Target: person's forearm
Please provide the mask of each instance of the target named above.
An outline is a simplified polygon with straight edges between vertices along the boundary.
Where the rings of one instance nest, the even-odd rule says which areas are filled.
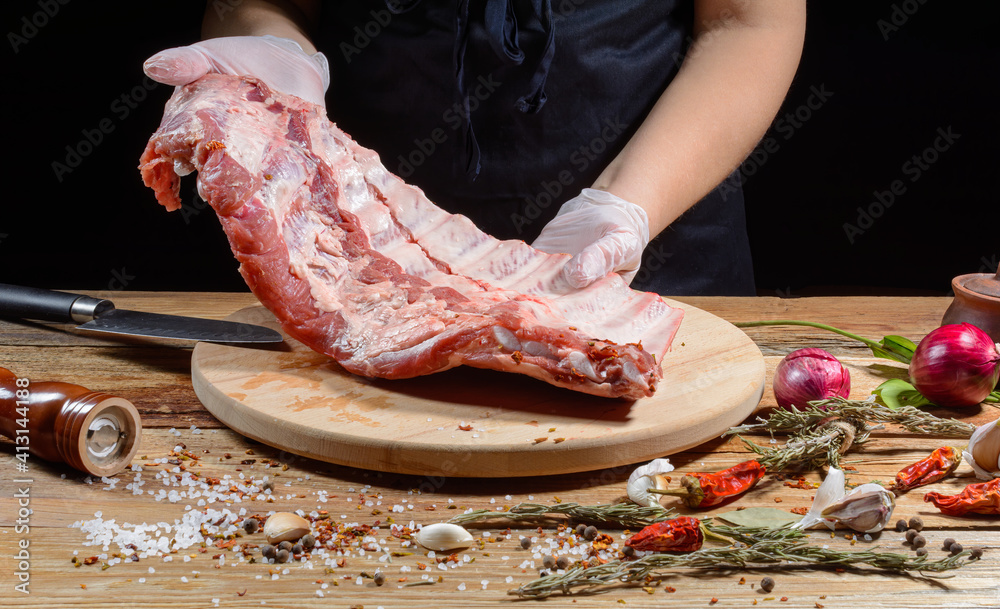
[[[203,39],[230,36],[270,35],[291,39],[300,44],[307,53],[314,54],[316,50],[309,36],[309,24],[317,21],[319,10],[319,0],[272,1],[260,0],[245,0],[233,6],[226,2],[209,2],[206,8],[202,28]]]
[[[805,0],[696,0],[694,41],[681,68],[632,139],[593,184],[645,209],[650,219],[650,236],[656,235],[716,186],[744,160],[764,134],[778,110],[793,77],[801,54],[805,20]]]

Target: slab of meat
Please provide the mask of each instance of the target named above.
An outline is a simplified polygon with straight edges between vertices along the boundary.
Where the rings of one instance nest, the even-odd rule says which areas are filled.
[[[177,90],[168,103],[162,123],[141,157],[141,176],[167,210],[180,209],[179,176],[198,170],[198,191],[217,213],[251,291],[276,316],[286,333],[359,375],[387,378],[409,378],[463,365],[521,373],[564,387],[600,396],[636,398],[651,395],[662,374],[658,359],[667,351],[681,321],[682,310],[670,307],[656,294],[633,292],[616,273],[580,291],[560,280],[559,271],[569,256],[543,254],[521,241],[499,241],[477,229],[466,217],[447,213],[430,202],[421,191],[388,172],[373,151],[363,148],[328,120],[322,108],[272,90],[257,79],[210,75]]]

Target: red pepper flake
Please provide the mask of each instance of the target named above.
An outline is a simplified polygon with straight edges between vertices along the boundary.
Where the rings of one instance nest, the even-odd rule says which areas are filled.
[[[719,599],[715,597],[711,598],[709,605],[713,605],[719,602],[718,600]]]
[[[459,424],[458,429],[464,431],[472,431],[474,427],[470,424],[466,424],[464,425],[460,425]]]
[[[537,444],[542,443],[548,440],[548,437],[538,437],[540,438],[536,438],[533,440],[533,444]]]
[[[239,592],[238,591],[237,596],[242,597],[247,593],[247,589],[245,589],[241,592]]]
[[[676,592],[676,588],[671,586],[665,586],[665,592],[669,593],[673,593]]]
[[[789,511],[794,514],[803,515],[807,514],[810,508],[808,507],[798,507],[794,508],[791,508]]]
[[[523,354],[518,350],[519,351],[514,351],[511,356],[512,360],[517,364],[520,364],[523,360]]]
[[[555,443],[560,443],[565,441],[567,439],[563,437],[558,437],[560,438],[556,438],[552,441]]]
[[[681,517],[656,523],[646,527],[628,539],[625,545],[638,550],[689,552],[700,549],[703,542],[703,536],[699,520],[691,517]]]
[[[786,596],[784,596],[780,598],[780,601],[784,602],[788,600],[788,597]]]
[[[995,515],[1000,513],[1000,478],[996,478],[987,482],[970,484],[959,494],[949,496],[934,492],[925,493],[924,502],[931,502],[946,515],[959,516],[970,513]]]
[[[213,140],[209,142],[204,146],[209,150],[215,150],[224,149],[226,146],[221,142]]]
[[[775,497],[774,500],[775,503],[780,503],[784,500],[780,497]]]
[[[904,468],[896,474],[893,490],[900,492],[939,481],[953,472],[961,462],[961,455],[954,447],[942,447],[935,450],[927,457],[915,463]]]

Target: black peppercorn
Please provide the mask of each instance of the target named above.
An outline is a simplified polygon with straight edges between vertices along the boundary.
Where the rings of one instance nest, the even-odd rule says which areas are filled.
[[[918,531],[922,531],[924,524],[921,518],[917,517],[914,517],[909,520],[909,527]]]
[[[376,586],[380,586],[384,585],[386,578],[384,574],[380,571],[375,573],[373,579]]]
[[[316,544],[316,539],[312,534],[308,534],[302,538],[300,542],[305,549],[312,549]]]
[[[261,549],[262,555],[266,558],[274,558],[276,553],[276,549],[274,545],[266,544]]]
[[[911,543],[914,548],[923,548],[926,544],[926,539],[921,535],[917,534],[917,535],[913,537]]]
[[[531,539],[527,537],[523,537],[520,541],[520,546],[521,548],[526,550],[530,548],[531,546]]]
[[[246,533],[251,534],[256,533],[259,528],[259,523],[255,518],[245,519],[243,523],[243,528]]]
[[[964,549],[961,543],[956,542],[951,545],[950,550],[950,555],[955,555],[961,553]]]
[[[952,545],[957,542],[954,538],[948,537],[943,542],[943,544],[942,549],[946,551],[950,551]]]
[[[905,532],[908,527],[906,520],[903,519],[899,519],[894,527],[897,532]]]
[[[278,544],[277,548],[280,550],[290,551],[292,547],[292,543],[288,541],[283,541]]]
[[[760,583],[760,587],[763,592],[768,593],[772,591],[775,585],[775,580],[770,577],[764,577]]]
[[[556,559],[551,555],[545,555],[543,558],[543,566],[547,569],[552,569],[556,564]]]
[[[288,561],[290,557],[290,555],[288,551],[284,549],[280,549],[276,552],[275,559],[276,563],[284,563]]]
[[[598,529],[594,526],[587,526],[584,532],[584,538],[588,540],[594,540],[598,535]]]
[[[572,561],[566,556],[561,556],[556,560],[556,565],[558,569],[565,569],[571,565]],[[981,549],[980,552],[981,555]]]

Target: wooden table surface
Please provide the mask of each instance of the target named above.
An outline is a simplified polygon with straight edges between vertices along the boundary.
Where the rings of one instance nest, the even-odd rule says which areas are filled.
[[[0,321],[0,365],[32,381],[61,380],[122,396],[138,406],[144,427],[136,461],[143,471],[119,473],[114,484],[93,480],[63,466],[30,459],[30,532],[17,531],[16,474],[13,444],[4,438],[0,447],[0,582],[0,606],[37,607],[399,607],[475,607],[519,601],[506,592],[536,577],[542,561],[518,545],[519,534],[540,535],[535,527],[505,529],[497,526],[472,529],[476,537],[491,533],[483,550],[475,547],[459,553],[470,558],[460,566],[442,569],[420,549],[406,548],[388,533],[388,517],[402,524],[440,522],[467,508],[496,508],[524,501],[606,503],[623,495],[630,467],[568,475],[511,479],[447,479],[363,471],[310,460],[248,440],[226,429],[201,406],[190,385],[190,346],[136,340],[114,341],[68,330],[66,326]],[[680,572],[649,589],[633,586],[590,595],[549,597],[545,606],[738,607],[1000,607],[998,520],[988,517],[946,518],[922,500],[924,488],[899,497],[893,520],[921,516],[932,558],[946,555],[939,547],[945,537],[988,548],[982,560],[948,573],[948,579],[930,579],[919,574],[893,575],[869,569],[756,568]],[[379,561],[379,552],[351,553],[342,565],[329,568],[320,561],[271,565],[247,562],[234,550],[195,546],[180,552],[102,567],[103,558],[90,565],[74,566],[72,559],[104,554],[101,547],[85,545],[87,536],[71,524],[96,517],[134,524],[179,521],[194,500],[167,501],[145,491],[166,487],[155,475],[174,464],[144,465],[167,457],[179,443],[199,459],[182,463],[203,478],[271,479],[276,483],[272,502],[250,498],[224,507],[264,516],[271,510],[327,510],[333,520],[381,526],[376,536],[385,547],[402,555]],[[679,298],[730,321],[787,318],[820,321],[875,339],[891,333],[918,339],[938,325],[949,298],[853,297],[849,298]],[[823,347],[841,358],[852,372],[852,398],[864,398],[882,379],[905,376],[905,366],[872,358],[865,348],[831,333],[805,328],[780,327],[747,330],[766,356],[769,377],[762,406],[774,405],[770,384],[772,369],[784,354],[804,346]],[[915,435],[890,427],[847,455],[849,482],[890,481],[898,470],[943,445],[965,445],[962,440]],[[100,293],[123,308],[220,318],[255,302],[250,294]],[[670,457],[679,472],[715,471],[749,458],[738,440],[717,440]],[[808,507],[814,491],[790,486],[770,475],[734,506]],[[856,549],[877,545],[884,550],[908,552],[898,532],[888,531],[852,546],[844,531],[814,531],[810,536],[835,548]],[[17,593],[14,556],[22,539],[30,544],[30,594]],[[933,411],[981,425],[998,417],[995,407]],[[953,478],[934,484],[931,489],[954,494],[974,479],[964,463]],[[756,584],[765,575],[777,581],[772,593],[763,593]],[[368,578],[377,568],[388,576],[381,588]],[[145,482],[140,495],[125,488],[138,477]],[[410,586],[426,574],[434,584]],[[240,542],[263,542],[260,532]],[[808,472],[805,479],[819,482],[820,472]],[[113,543],[107,555],[123,551]],[[622,531],[608,530],[619,542]],[[555,536],[554,525],[541,530]]]

